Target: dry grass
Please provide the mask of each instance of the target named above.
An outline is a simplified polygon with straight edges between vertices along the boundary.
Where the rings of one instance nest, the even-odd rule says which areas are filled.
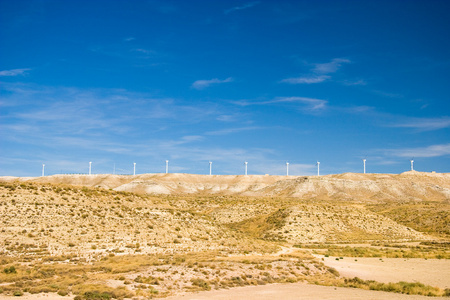
[[[450,245],[446,244],[440,246],[416,245],[418,246],[398,245],[395,244],[391,245],[387,244],[383,247],[377,246],[368,246],[364,247],[360,246],[342,246],[326,244],[300,244],[293,246],[299,248],[314,249],[313,253],[329,256],[344,257],[373,257],[396,258],[414,258],[437,259],[450,259]]]
[[[338,199],[303,199],[281,196],[254,197],[234,195],[214,195],[208,194],[159,196],[117,191],[95,187],[12,181],[0,183],[0,222],[1,226],[0,255],[0,273],[1,293],[8,294],[55,292],[61,295],[73,295],[81,299],[103,299],[131,297],[160,297],[190,291],[215,289],[280,282],[306,281],[327,285],[356,286],[360,288],[387,290],[406,293],[444,295],[446,291],[430,289],[426,286],[401,283],[386,285],[367,281],[342,279],[336,270],[326,267],[305,251],[279,251],[286,245],[319,241],[325,242],[390,241],[388,246],[349,247],[315,244],[316,252],[336,256],[350,256],[450,258],[448,243],[424,240],[422,245],[411,247],[397,247],[395,242],[418,239],[423,236],[406,226],[441,237],[445,236],[448,225],[448,202],[412,203],[400,204],[388,201],[377,204]],[[414,218],[415,213],[430,218],[434,209],[438,216],[429,223]],[[411,213],[399,214],[405,209],[411,209]]]
[[[390,218],[395,221],[419,231],[443,237],[450,238],[450,206],[448,202],[436,201],[410,201],[406,203],[402,202],[401,203],[389,201],[375,204],[368,206],[372,211]]]

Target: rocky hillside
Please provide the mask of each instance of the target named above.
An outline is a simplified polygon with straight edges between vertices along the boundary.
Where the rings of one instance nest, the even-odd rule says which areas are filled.
[[[190,251],[216,251],[233,252],[269,248],[263,241],[282,241],[291,244],[319,242],[324,243],[383,240],[398,241],[430,240],[429,234],[450,234],[449,222],[450,174],[408,172],[400,175],[374,174],[348,174],[304,177],[282,176],[210,176],[179,174],[148,174],[133,176],[95,175],[58,175],[35,178],[22,178],[6,177],[0,178],[0,209],[3,243],[0,248],[9,253],[24,253],[28,251],[53,255],[84,253],[87,258],[107,252],[118,253],[172,253]],[[418,220],[413,217],[422,216],[426,217]]]
[[[271,176],[209,176],[178,174],[148,174],[133,176],[95,175],[59,175],[35,178],[0,177],[0,271],[1,292],[11,295],[17,291],[35,293],[52,291],[64,295],[82,295],[86,299],[100,290],[117,298],[136,296],[147,299],[157,294],[163,296],[195,290],[277,282],[307,281],[324,283],[339,276],[336,270],[327,268],[309,254],[291,247],[322,247],[326,244],[336,251],[338,244],[358,244],[373,245],[375,251],[388,251],[376,248],[381,244],[406,245],[404,250],[395,250],[396,257],[413,257],[446,258],[450,255],[446,247],[450,238],[450,175],[446,174],[408,172],[400,175],[376,174],[343,174],[317,177]]]
[[[378,200],[423,200],[448,201],[450,197],[450,173],[426,173],[413,171],[400,174],[364,174],[348,173],[335,175],[317,176],[267,176],[251,175],[247,176],[221,175],[162,174],[145,174],[133,176],[111,175],[56,175],[44,177],[28,178],[0,177],[0,180],[8,181],[15,180],[40,183],[65,184],[102,188],[144,194],[162,194],[169,195],[192,194],[225,195],[254,196],[283,196],[307,199],[359,200],[363,201]]]

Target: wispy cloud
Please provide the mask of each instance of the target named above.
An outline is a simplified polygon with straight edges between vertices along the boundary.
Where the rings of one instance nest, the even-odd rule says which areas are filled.
[[[14,76],[25,75],[26,73],[27,72],[31,70],[30,68],[24,68],[22,69],[18,69],[6,70],[0,71],[0,76],[7,76],[11,77]]]
[[[342,64],[351,62],[350,60],[343,58],[336,58],[327,63],[320,63],[314,64],[314,68],[311,70],[315,73],[322,74],[328,74],[337,72],[342,65]]]
[[[433,157],[437,157],[450,155],[450,143],[443,144],[431,145],[426,147],[410,148],[396,149],[386,150],[386,153],[393,156],[409,158],[414,157],[422,157],[426,158]]]
[[[259,173],[274,175],[286,175],[286,170],[287,172],[286,166],[284,161],[269,161],[264,163],[264,165],[258,164],[252,167]],[[305,164],[290,162],[289,165],[289,176],[308,176],[317,174],[317,168],[315,164]]]
[[[146,54],[146,55],[155,54],[155,51],[141,48],[138,48],[131,50],[137,52],[141,53]]]
[[[435,118],[404,118],[400,121],[396,123],[389,125],[390,127],[411,128],[416,129],[420,131],[428,131],[441,129],[450,127],[450,117],[446,116],[445,117]]]
[[[359,79],[361,80],[344,80],[342,83],[347,86],[363,86],[367,85],[367,82],[365,80]]]
[[[228,77],[227,79],[221,80],[217,78],[215,78],[208,80],[199,80],[195,81],[192,85],[192,88],[199,90],[205,89],[206,88],[210,86],[215,84],[228,83],[233,81],[234,80],[232,77]]]
[[[280,82],[284,83],[297,84],[309,84],[318,83],[322,82],[331,78],[330,76],[326,75],[322,75],[318,76],[309,76],[301,77],[287,78],[280,81]]]
[[[219,135],[225,135],[230,134],[247,131],[260,130],[265,128],[266,127],[254,126],[247,126],[249,127],[231,128],[223,129],[219,130],[211,131],[204,133],[207,135],[214,135],[212,136]]]
[[[189,136],[184,136],[178,139],[174,140],[162,140],[158,142],[161,148],[169,148],[186,144],[191,143],[198,142],[204,140],[204,137],[199,135],[187,135]]]
[[[261,2],[259,1],[255,1],[251,2],[244,4],[240,6],[236,6],[226,10],[224,11],[226,12],[223,13],[228,14],[234,11],[246,9],[253,7],[259,4]]]
[[[5,102],[15,103],[21,109],[11,109],[7,116],[2,119],[3,139],[26,145],[52,144],[62,147],[73,146],[105,151],[109,149],[117,149],[120,153],[131,146],[123,140],[129,140],[147,138],[161,131],[169,131],[174,128],[184,128],[186,124],[193,124],[216,119],[219,113],[216,109],[217,105],[205,103],[201,108],[195,105],[172,99],[154,98],[150,95],[114,89],[84,89],[60,87],[43,87],[27,85],[5,84],[0,89],[7,92],[3,98]],[[187,135],[181,140],[185,143],[193,141],[199,141],[200,137],[193,135]],[[221,115],[227,110],[220,110]]]
[[[302,104],[304,109],[312,111],[321,110],[325,109],[327,105],[328,101],[320,99],[311,98],[303,97],[278,97],[271,100],[263,101],[248,101],[244,100],[238,101],[233,102],[234,104],[242,106],[259,105],[266,105],[282,103],[289,103]]]
[[[327,74],[336,73],[343,64],[352,62],[348,59],[342,58],[336,58],[327,63],[318,63],[312,64],[312,69],[310,70],[311,74],[301,76],[297,77],[292,77],[280,80],[279,83],[300,84],[309,84],[320,83],[325,81],[331,79],[331,76]]]
[[[373,93],[380,95],[384,97],[395,98],[403,98],[404,96],[402,94],[394,93],[387,92],[379,90],[372,90]]]

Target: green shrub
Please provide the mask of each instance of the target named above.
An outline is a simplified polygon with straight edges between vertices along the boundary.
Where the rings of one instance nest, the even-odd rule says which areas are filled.
[[[8,268],[4,268],[3,273],[8,274],[13,274],[17,273],[16,268],[13,266],[12,266]]]
[[[195,286],[196,286],[204,290],[210,290],[211,288],[208,282],[203,279],[199,278],[193,278],[195,279],[191,279],[192,285]]]

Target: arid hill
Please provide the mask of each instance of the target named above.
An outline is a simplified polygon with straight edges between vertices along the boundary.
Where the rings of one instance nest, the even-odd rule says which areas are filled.
[[[103,188],[136,193],[176,195],[185,194],[233,195],[246,196],[283,196],[310,199],[359,200],[363,201],[378,200],[396,200],[401,201],[408,200],[431,200],[442,201],[450,199],[450,173],[428,173],[411,171],[400,174],[366,174],[348,173],[335,175],[317,176],[306,176],[220,175],[165,174],[145,174],[133,176],[113,175],[56,175],[43,177],[29,178],[0,177],[4,181],[14,180],[56,184],[65,184]]]
[[[58,175],[32,178],[0,177],[0,294],[54,292],[79,296],[83,299],[94,299],[102,291],[113,298],[177,295],[190,291],[279,282],[307,282],[371,288],[371,282],[349,281],[311,256],[311,252],[341,256],[357,256],[435,259],[450,258],[450,174],[407,172],[399,175],[383,174],[345,174],[321,176],[215,176],[180,174],[147,174],[132,176],[106,175]],[[439,296],[448,293],[438,288],[431,293]],[[343,245],[364,244],[362,248],[343,247]],[[421,292],[430,294],[429,288],[420,287]]]

